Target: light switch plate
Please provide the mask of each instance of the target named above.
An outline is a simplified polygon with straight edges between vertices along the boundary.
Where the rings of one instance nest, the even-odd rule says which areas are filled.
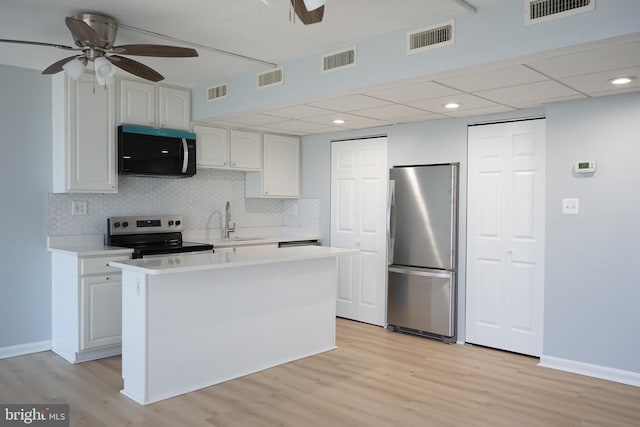
[[[87,215],[88,208],[87,201],[72,201],[71,204],[71,210],[72,215]]]
[[[562,213],[565,215],[578,215],[579,211],[579,199],[573,198],[563,198],[562,201]]]

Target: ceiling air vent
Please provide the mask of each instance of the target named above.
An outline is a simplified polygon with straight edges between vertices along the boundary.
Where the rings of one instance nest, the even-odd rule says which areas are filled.
[[[533,24],[580,13],[595,9],[595,0],[525,0],[525,25]]]
[[[323,72],[331,71],[348,67],[351,67],[355,65],[355,47],[347,50],[332,54],[327,55],[323,57]]]
[[[228,97],[227,96],[228,91],[227,88],[227,83],[212,87],[207,88],[207,101],[212,101],[220,99]]]
[[[283,68],[277,68],[277,69],[266,72],[261,73],[257,75],[257,88],[262,88],[282,84],[284,75],[283,72]]]
[[[454,33],[455,24],[453,20],[449,22],[440,24],[421,29],[413,32],[407,33],[407,53],[415,53],[430,49],[454,44],[455,40]]]

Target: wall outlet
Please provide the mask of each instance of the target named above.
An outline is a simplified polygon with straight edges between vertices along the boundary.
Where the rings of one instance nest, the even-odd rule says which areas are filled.
[[[294,203],[292,209],[292,211],[293,215],[297,215],[298,213],[298,207],[297,203]]]
[[[88,206],[87,201],[72,201],[71,204],[71,214],[74,215],[87,215],[88,211]]]
[[[562,199],[562,213],[565,215],[578,215],[579,211],[579,199],[573,198],[566,198]]]

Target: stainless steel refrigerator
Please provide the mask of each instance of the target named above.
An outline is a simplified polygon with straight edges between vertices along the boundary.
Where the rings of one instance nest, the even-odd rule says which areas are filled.
[[[456,289],[458,201],[458,181],[459,163],[419,166],[398,166],[390,169],[390,188],[388,212],[388,256],[387,328],[391,330],[397,330],[438,339],[447,342],[456,342]]]

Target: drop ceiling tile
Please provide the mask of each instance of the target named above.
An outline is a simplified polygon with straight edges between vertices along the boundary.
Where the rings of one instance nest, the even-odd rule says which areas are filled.
[[[440,97],[460,93],[460,91],[429,81],[425,81],[418,83],[384,88],[366,92],[365,95],[371,96],[377,98],[399,103],[404,103],[408,102]]]
[[[453,110],[445,109],[444,105],[450,102],[455,102],[461,105],[460,107],[454,111],[462,111],[479,108],[495,106],[494,102],[468,94],[460,94],[452,95],[445,97],[435,98],[427,100],[417,101],[407,103],[407,105],[437,113],[446,114]]]
[[[570,54],[566,54],[539,61],[528,63],[531,67],[553,78],[559,78],[593,73],[624,68],[640,66],[640,42],[634,42],[621,44],[583,51]]]
[[[336,126],[333,124],[333,120],[339,118],[346,122],[337,126],[352,129],[352,128],[375,127],[391,124],[389,122],[360,116],[355,114],[341,113],[334,113],[334,114],[305,119],[305,121],[321,124],[327,126]]]
[[[480,71],[470,74],[463,75],[451,78],[439,79],[436,82],[467,92],[474,92],[524,84],[540,81],[549,79],[542,74],[522,65],[516,65],[516,66]]]
[[[319,115],[331,113],[332,111],[308,105],[296,105],[288,107],[263,111],[262,114],[273,116],[286,118],[291,119],[302,119]]]
[[[514,111],[514,109],[507,106],[495,104],[493,106],[463,110],[451,111],[443,114],[449,117],[463,117],[485,115]]]
[[[627,92],[632,88],[636,90],[640,89],[640,67],[628,68],[570,77],[562,78],[562,82],[584,93],[591,95],[604,92],[621,93],[621,90]],[[610,79],[621,76],[634,76],[638,77],[626,86],[616,86],[609,83]]]
[[[278,117],[257,113],[251,114],[242,114],[234,115],[223,117],[223,120],[230,122],[247,126],[251,126],[267,124],[280,122],[285,120],[284,118]]]
[[[390,102],[364,95],[357,94],[339,97],[326,99],[309,103],[309,105],[339,112],[350,112],[364,109],[377,107],[390,104]]]
[[[430,112],[398,104],[392,104],[390,105],[363,110],[359,110],[357,115],[373,119],[394,122],[403,121],[414,117],[418,118],[422,117],[426,117],[433,114]]]
[[[536,100],[515,102],[510,105],[518,109],[526,109],[543,107],[546,104],[557,102],[573,100],[584,99],[588,97],[580,94],[572,95],[553,98],[547,98],[543,100]]]
[[[300,120],[290,120],[286,121],[262,126],[261,127],[265,129],[276,130],[280,132],[286,132],[290,131],[301,132],[305,132],[323,128],[328,126],[319,124]]]
[[[537,82],[510,87],[476,92],[477,95],[501,104],[512,106],[533,101],[537,101],[567,97],[579,95],[579,93],[561,84],[551,80]]]

